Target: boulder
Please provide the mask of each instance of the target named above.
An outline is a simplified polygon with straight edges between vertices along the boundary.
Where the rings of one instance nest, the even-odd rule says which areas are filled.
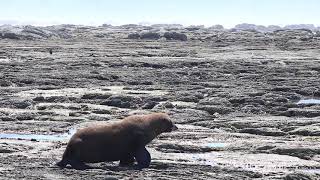
[[[224,27],[222,25],[218,24],[216,25],[212,25],[214,26],[209,27],[209,29],[214,30],[224,30]]]
[[[16,40],[21,39],[24,37],[17,35],[19,34],[8,32],[4,32],[6,33],[2,33],[2,38],[5,39],[15,39]]]
[[[140,39],[140,35],[137,33],[131,33],[133,34],[129,34],[127,38],[130,39]]]
[[[22,101],[17,101],[12,104],[17,108],[21,109],[25,109],[32,106],[33,105],[32,101],[26,100]]]
[[[172,32],[165,32],[163,36],[167,39],[165,40],[176,40],[183,41],[187,41],[187,39],[188,39],[186,35],[182,33]]]
[[[312,24],[291,24],[293,25],[288,25],[284,26],[284,29],[294,29],[298,30],[303,29],[310,30],[312,33],[312,30],[314,30],[317,28]]]
[[[105,101],[101,103],[101,105],[116,106],[114,107],[125,108],[136,108],[140,106],[142,102],[141,98],[131,96],[123,95],[112,95]]]
[[[141,40],[142,39],[157,40],[161,38],[160,34],[155,32],[147,32],[140,34],[140,36]]]
[[[147,102],[140,108],[145,109],[151,109],[155,107],[158,103],[158,102],[153,101],[149,101]]]

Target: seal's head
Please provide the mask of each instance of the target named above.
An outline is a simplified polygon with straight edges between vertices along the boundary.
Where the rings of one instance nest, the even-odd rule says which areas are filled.
[[[174,125],[174,124],[167,114],[163,113],[154,113],[156,114],[152,114],[152,117],[153,121],[157,127],[158,130],[159,128],[160,133],[165,132],[170,132],[178,129],[176,125]]]

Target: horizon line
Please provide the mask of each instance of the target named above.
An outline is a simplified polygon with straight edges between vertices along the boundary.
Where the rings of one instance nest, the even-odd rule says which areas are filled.
[[[131,24],[144,26],[161,25],[182,25],[183,27],[194,26],[199,26],[210,27],[218,25],[222,25],[224,29],[230,29],[234,28],[238,25],[244,24],[260,26],[268,27],[271,26],[278,26],[282,28],[286,26],[295,25],[310,25],[315,27],[313,28],[320,28],[320,24],[306,23],[302,23],[274,24],[258,24],[246,22],[240,22],[237,24],[232,25],[218,24],[220,23],[214,24],[195,24],[189,23],[169,22],[150,22],[144,21],[133,23],[128,22],[124,23],[108,21],[103,23],[96,23],[92,22],[88,23],[76,23],[60,22],[56,21],[46,22],[32,21],[28,21],[8,20],[0,20],[0,26],[6,25],[19,26],[26,26],[28,25],[42,27],[60,25],[69,25],[86,26],[90,26],[97,27],[101,26],[105,24],[113,26],[118,26],[127,25]]]

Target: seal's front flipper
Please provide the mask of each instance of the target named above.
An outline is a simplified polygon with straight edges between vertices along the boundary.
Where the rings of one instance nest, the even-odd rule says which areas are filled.
[[[141,169],[149,167],[151,161],[151,157],[150,154],[145,147],[140,147],[142,148],[138,148],[135,153],[134,156],[138,164],[138,168]]]
[[[119,165],[122,166],[132,166],[134,164],[135,160],[133,156],[128,156],[128,157],[121,159]]]
[[[72,167],[73,168],[77,170],[81,170],[90,169],[91,167],[87,165],[80,161],[76,160],[70,160],[70,164]]]

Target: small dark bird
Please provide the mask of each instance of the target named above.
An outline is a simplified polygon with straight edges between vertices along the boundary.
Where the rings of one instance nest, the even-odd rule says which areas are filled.
[[[49,49],[49,53],[52,55],[53,52],[52,49]]]

